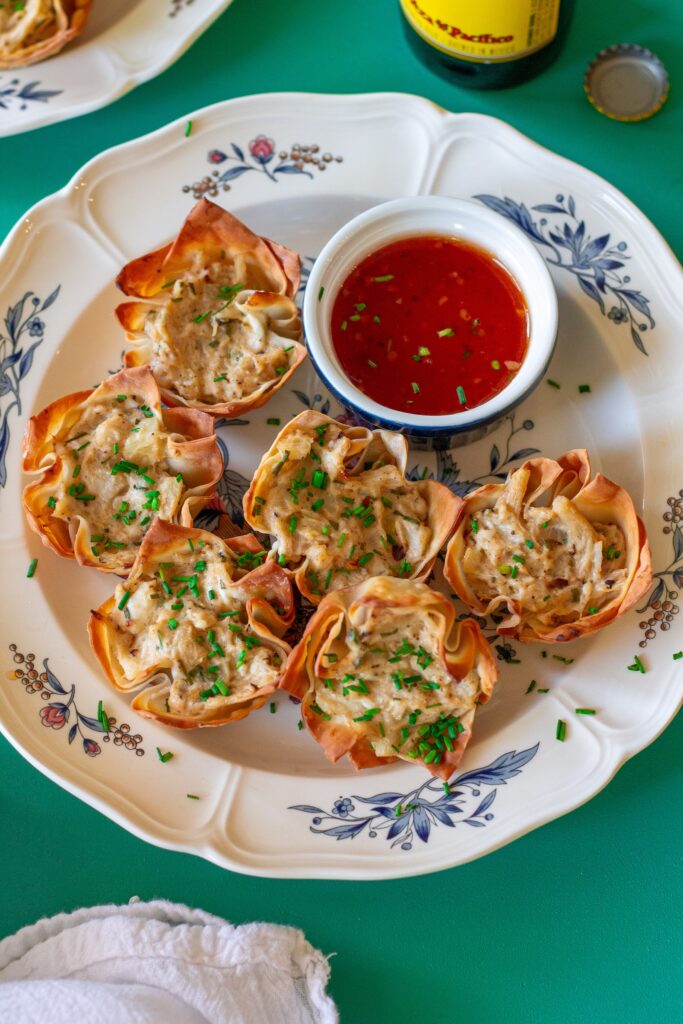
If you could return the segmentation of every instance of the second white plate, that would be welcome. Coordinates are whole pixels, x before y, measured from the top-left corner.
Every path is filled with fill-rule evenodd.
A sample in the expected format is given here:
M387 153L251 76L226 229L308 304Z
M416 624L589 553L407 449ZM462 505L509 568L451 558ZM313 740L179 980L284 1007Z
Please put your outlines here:
M95 0L85 32L58 55L38 64L10 71L0 71L0 137L16 134L87 113L107 105L137 85L159 74L175 61L230 4L233 0Z

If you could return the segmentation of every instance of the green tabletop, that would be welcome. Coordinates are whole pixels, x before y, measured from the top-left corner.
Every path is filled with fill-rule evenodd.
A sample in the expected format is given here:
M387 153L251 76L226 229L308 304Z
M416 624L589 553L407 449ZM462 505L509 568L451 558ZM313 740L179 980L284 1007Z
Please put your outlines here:
M3 894L0 933L4 935L40 917L94 903L160 897L202 907L235 923L258 919L297 925L325 953L334 953L331 988L345 1023L468 1020L467 1024L672 1021L681 1017L681 820L683 815L682 722L680 715L661 738L621 770L610 786L587 805L481 860L445 873L404 881L371 884L259 880L232 874L189 856L161 851L138 840L54 785L23 761L7 742L0 741ZM681 102L683 6L662 0L579 0L568 42L558 62L538 79L502 93L467 92L435 76L414 59L402 35L397 0L238 0L172 69L99 113L0 142L0 232L3 236L31 204L64 184L91 156L204 105L248 93L275 90L350 92L397 90L421 94L454 111L473 110L501 117L539 142L608 178L648 215L678 253L683 252L683 219L680 215L683 155L683 107ZM635 41L653 49L667 65L673 84L669 102L653 120L633 125L610 122L591 108L581 91L584 66L597 49L621 41Z

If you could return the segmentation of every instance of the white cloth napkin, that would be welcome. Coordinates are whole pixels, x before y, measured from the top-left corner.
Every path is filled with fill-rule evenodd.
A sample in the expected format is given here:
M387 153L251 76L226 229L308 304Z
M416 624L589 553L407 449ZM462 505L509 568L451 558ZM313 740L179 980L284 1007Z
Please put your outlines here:
M325 991L330 971L327 959L307 942L301 930L259 922L236 927L208 913L165 901L135 902L122 906L110 905L84 909L43 919L0 942L0 1021L16 1024L78 1024L95 1020L113 1024L301 1024L338 1024L337 1010Z

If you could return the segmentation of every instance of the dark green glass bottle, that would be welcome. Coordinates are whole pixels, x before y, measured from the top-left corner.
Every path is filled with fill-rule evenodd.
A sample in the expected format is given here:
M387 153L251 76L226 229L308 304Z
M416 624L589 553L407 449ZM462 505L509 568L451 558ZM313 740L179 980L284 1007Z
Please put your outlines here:
M574 0L400 0L404 26L409 44L420 59L432 69L458 85L479 89L503 88L521 83L537 75L555 60L563 44L573 11Z

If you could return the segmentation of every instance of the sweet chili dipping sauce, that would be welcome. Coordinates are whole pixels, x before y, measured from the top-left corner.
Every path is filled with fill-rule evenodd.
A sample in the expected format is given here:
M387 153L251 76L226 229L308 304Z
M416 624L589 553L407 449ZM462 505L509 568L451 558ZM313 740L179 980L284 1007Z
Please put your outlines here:
M347 376L365 395L390 408L415 414L444 415L475 407L498 394L517 372L526 354L528 339L528 316L525 301L514 280L492 255L466 242L443 236L417 236L398 240L368 255L348 276L333 303L332 336L337 355Z

